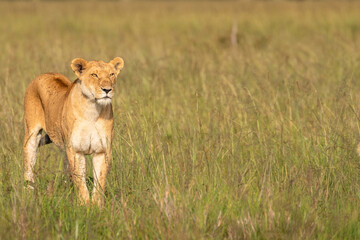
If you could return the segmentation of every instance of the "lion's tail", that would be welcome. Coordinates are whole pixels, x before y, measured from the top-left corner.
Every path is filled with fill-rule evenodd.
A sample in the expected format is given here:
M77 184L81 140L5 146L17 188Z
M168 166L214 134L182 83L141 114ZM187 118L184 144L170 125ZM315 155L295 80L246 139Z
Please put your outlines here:
M39 147L44 145L52 143L52 142L49 136L47 135L49 134L45 134L40 140L38 147L39 145Z

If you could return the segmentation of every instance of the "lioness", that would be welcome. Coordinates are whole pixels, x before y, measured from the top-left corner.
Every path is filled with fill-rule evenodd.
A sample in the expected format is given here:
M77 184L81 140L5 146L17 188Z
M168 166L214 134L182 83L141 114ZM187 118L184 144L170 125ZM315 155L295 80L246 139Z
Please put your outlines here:
M88 62L78 57L72 61L71 66L78 78L73 83L62 74L52 73L43 74L35 78L29 85L26 91L24 104L25 112L25 132L23 148L25 172L25 181L34 183L34 167L36 160L36 154L38 146L53 142L62 149L66 151L66 157L69 164L72 180L77 190L80 202L86 204L90 202L89 195L85 180L86 166L85 154L93 154L93 166L94 188L91 202L101 207L104 202L104 194L106 177L112 157L112 151L111 146L113 138L113 114L111 101L114 94L114 87L117 76L124 65L123 58L117 57L108 63L101 61L92 61ZM41 138L42 129L47 133Z

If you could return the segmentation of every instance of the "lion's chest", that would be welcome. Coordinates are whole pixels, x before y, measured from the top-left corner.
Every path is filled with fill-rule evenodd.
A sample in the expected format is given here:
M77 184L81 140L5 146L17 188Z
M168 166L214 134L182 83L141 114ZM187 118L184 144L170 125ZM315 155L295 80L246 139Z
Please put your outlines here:
M88 154L104 152L109 144L107 136L105 127L102 123L94 122L84 122L76 124L72 132L71 138L71 142L72 146L77 152L81 152L85 154Z

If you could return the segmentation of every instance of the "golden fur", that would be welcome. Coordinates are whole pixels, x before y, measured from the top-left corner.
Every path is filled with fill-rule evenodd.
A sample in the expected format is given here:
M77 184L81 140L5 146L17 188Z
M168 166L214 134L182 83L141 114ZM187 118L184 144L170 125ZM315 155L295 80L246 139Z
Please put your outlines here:
M112 151L111 147L113 136L113 114L111 100L113 96L116 77L125 64L122 58L118 57L107 63L100 61L92 61L88 62L80 58L73 59L71 66L78 78L73 82L63 75L55 73L42 74L34 79L29 85L26 91L24 104L25 112L25 133L23 149L25 171L24 176L26 181L34 182L34 167L36 160L36 152L41 139L41 131L45 130L49 143L49 139L66 152L67 157L73 182L77 190L79 199L83 203L88 203L90 198L85 179L86 166L84 154L93 154L94 178L94 188L92 198L92 202L101 206L104 200L103 196L105 188L106 177L112 157Z

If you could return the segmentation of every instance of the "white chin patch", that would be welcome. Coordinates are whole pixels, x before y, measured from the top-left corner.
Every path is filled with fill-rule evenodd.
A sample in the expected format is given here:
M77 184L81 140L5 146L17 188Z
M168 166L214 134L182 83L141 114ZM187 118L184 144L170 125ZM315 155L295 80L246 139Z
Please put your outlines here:
M111 99L109 98L99 98L101 99L97 99L96 102L100 105L107 105L111 103Z

